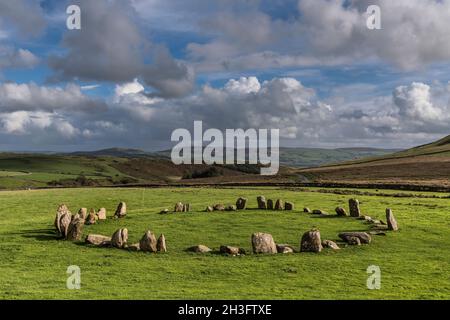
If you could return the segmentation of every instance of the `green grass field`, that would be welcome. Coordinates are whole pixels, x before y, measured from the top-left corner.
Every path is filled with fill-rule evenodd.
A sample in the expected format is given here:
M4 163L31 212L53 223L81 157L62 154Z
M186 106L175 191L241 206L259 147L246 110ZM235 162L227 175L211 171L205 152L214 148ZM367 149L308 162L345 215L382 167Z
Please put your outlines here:
M308 253L265 255L226 256L217 254L196 254L183 251L188 247L202 243L216 250L221 245L235 245L251 251L250 234L258 231L271 233L277 243L288 243L298 248L301 235L314 226L319 228L323 239L338 240L337 234L342 231L369 230L369 225L352 218L319 218L301 212L304 206L333 212L336 206L347 206L349 196L272 188L217 189L212 188L116 189L65 189L0 192L0 299L269 299L450 299L450 281L448 272L450 265L450 199L380 197L376 196L358 196L365 214L384 220L385 207L392 207L401 229L386 236L375 236L371 245L346 247L339 251L327 249L318 254ZM52 224L58 203L66 203L74 213L81 207L93 208L105 207L110 217L119 201L127 201L129 215L123 220L109 219L94 226L85 226L84 234L95 233L110 235L118 228L127 227L130 235L129 243L137 242L147 229L166 235L168 250L167 254L150 254L110 248L95 248L78 243L56 240ZM208 213L202 212L207 205L220 202L233 204L238 196L248 197L250 209L256 207L256 196L262 194L272 199L280 198L295 202L296 210L292 212L251 211ZM381 290L369 290L366 286L367 274L366 270L369 265L378 265L381 269ZM66 286L68 265L78 265L81 269L81 290L68 290ZM164 208L172 209L176 201L191 202L194 212L163 215L157 213Z

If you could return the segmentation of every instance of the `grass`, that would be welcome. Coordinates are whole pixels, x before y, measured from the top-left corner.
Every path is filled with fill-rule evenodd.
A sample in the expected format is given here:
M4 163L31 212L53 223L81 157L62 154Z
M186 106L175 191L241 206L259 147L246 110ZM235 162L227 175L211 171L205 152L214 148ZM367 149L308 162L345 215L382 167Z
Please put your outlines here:
M258 231L271 233L277 243L287 243L298 247L300 235L314 226L319 228L323 239L337 240L338 232L353 230L368 230L368 225L351 218L319 218L300 212L304 206L333 212L336 206L346 206L349 196L314 192L299 192L273 188L225 188L89 189L78 189L11 191L0 192L0 298L5 299L286 299L450 299L450 283L448 272L450 266L449 199L380 197L376 196L358 196L365 214L383 219L386 206L392 208L400 226L400 231L383 236L375 236L371 245L346 247L339 251L325 249L321 254L299 253L288 255L250 255L234 257L211 254L200 255L183 251L189 246L203 244L215 249L222 245L235 245L251 251L250 235ZM89 247L83 244L56 240L52 225L58 203L66 203L74 212L80 207L94 208L105 207L110 217L119 201L126 201L128 205L128 216L121 220L110 219L96 225L85 227L84 234L95 233L110 235L118 228L127 227L130 234L130 243L137 242L147 229L166 236L168 248L167 254L149 254L116 249ZM207 205L219 202L232 203L240 196L248 196L250 209L256 207L256 196L262 194L269 198L280 198L295 202L296 212L257 211L209 213L201 212ZM369 265L379 265L382 271L381 290L368 290L366 286L367 275L366 270ZM69 265L78 265L81 269L81 290L66 290L66 270ZM194 211L190 213L159 215L159 211L165 208L171 209L176 201L191 202Z
M29 154L24 155L12 154L0 154L0 188L5 189L19 189L41 187L46 187L50 181L58 181L68 179L75 179L79 176L82 175L89 179L103 181L107 179L118 180L129 176L120 172L112 166L113 161L121 161L121 159L112 157L98 158L90 158L79 156L64 156Z

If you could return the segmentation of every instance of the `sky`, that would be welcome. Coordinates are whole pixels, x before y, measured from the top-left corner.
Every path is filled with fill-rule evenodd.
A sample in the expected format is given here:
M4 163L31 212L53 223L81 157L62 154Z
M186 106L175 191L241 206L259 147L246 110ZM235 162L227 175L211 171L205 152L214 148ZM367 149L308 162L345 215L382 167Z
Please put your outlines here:
M112 147L137 148L150 151L166 149L171 146L170 137L173 130L180 128L192 130L194 121L202 120L204 128L233 129L280 129L281 146L330 148L353 147L406 148L434 141L450 133L450 0L208 0L0 0L0 151L60 151L93 150ZM66 25L68 6L74 4L81 8L81 30L69 30ZM375 4L381 8L381 29L368 29L366 8Z

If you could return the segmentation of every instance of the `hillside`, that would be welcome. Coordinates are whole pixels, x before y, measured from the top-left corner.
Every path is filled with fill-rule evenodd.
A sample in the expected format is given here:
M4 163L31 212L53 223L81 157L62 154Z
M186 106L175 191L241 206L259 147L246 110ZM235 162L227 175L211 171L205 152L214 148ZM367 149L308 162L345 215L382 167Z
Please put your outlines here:
M436 186L450 186L450 135L435 142L387 155L347 162L340 164L300 170L295 170L295 173L302 175L307 178L310 182L331 183L366 184L406 184Z

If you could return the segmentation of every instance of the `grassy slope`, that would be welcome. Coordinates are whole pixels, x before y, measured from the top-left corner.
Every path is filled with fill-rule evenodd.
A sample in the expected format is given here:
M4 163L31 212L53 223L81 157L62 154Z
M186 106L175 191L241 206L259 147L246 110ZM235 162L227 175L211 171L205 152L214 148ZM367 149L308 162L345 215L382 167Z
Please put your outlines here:
M201 243L216 248L222 244L237 245L250 250L250 233L260 231L271 232L278 243L287 243L298 246L299 236L313 226L319 227L323 238L336 239L338 231L367 229L367 225L350 218L318 218L298 212L301 207L321 208L331 212L338 205L345 205L349 196L308 192L297 192L271 188L259 189L172 189L74 189L0 192L0 289L0 298L26 298L101 299L120 298L153 299L200 299L264 298L269 299L382 299L389 298L450 299L450 284L448 276L450 251L448 244L450 240L448 214L450 199L387 198L360 196L363 211L373 217L383 218L385 207L392 207L402 230L398 232L376 237L370 246L348 247L338 252L327 250L319 254L302 253L290 255L230 257L212 254L200 255L183 252L186 247ZM91 248L81 244L55 240L52 225L57 204L65 201L74 211L79 207L106 207L110 216L119 200L128 202L129 216L122 221L110 220L94 226L87 226L84 232L110 234L121 226L130 230L130 242L137 241L147 228L166 235L169 253L156 255L103 248ZM252 210L236 213L207 213L200 212L206 205L216 201L233 202L240 195L250 197L250 207L256 207L255 197L260 194L295 201L297 212L267 212ZM80 265L82 274L82 290L74 291L65 289L67 265ZM382 290L368 290L366 286L366 268L371 264L380 265L382 272ZM166 207L171 208L176 201L190 201L194 209L193 213L162 216L156 213Z
M57 180L74 179L81 175L93 180L103 181L109 178L116 180L127 176L113 167L115 161L124 161L118 158L92 158L69 156L41 155L25 154L27 155L13 154L0 154L0 187L9 189L47 186L48 182Z
M339 164L300 170L293 170L308 177L311 181L320 182L368 183L382 183L387 184L391 183L402 184L431 185L450 186L450 136L449 136L433 143L413 148L388 155L373 157L345 162Z

